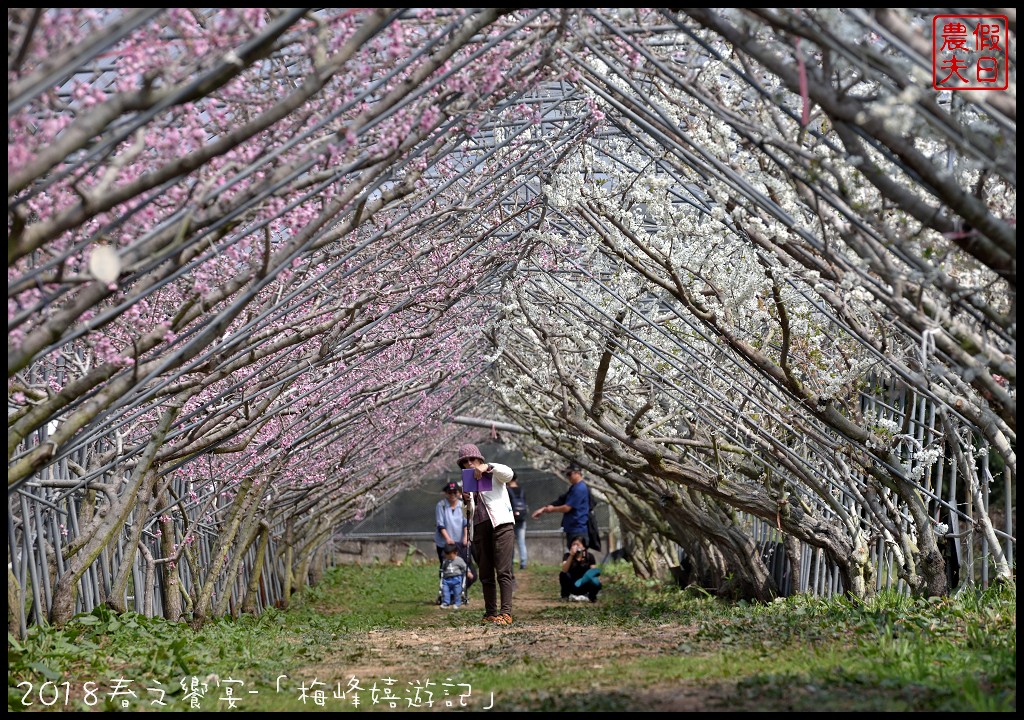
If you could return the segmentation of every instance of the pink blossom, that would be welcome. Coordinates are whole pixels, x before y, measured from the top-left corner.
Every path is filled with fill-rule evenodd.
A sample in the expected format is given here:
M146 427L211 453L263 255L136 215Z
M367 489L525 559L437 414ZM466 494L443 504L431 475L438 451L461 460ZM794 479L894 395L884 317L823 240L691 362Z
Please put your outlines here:
M420 123L421 129L428 132L441 117L441 111L435 106L431 104L423 113Z

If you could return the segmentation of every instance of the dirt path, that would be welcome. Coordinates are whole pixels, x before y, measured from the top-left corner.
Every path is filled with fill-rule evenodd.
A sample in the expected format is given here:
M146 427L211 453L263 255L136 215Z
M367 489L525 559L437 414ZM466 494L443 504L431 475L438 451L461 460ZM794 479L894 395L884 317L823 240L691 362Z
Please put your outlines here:
M373 631L352 638L334 656L303 671L332 683L349 678L442 678L458 667L501 667L527 660L564 662L566 668L575 668L585 676L589 673L615 667L624 661L675 653L692 639L693 628L673 624L620 628L587 621L601 604L559 602L558 580L549 568L535 570L516 570L517 587L514 598L514 625L505 627L482 623L483 599L479 584L472 588L469 604L458 610L439 608L433 595L407 600L381 598L384 602L425 604L431 606L421 623L402 631L389 630ZM643 703L637 703L636 710L697 711L710 700L708 687L643 687ZM726 688L710 693L719 697Z

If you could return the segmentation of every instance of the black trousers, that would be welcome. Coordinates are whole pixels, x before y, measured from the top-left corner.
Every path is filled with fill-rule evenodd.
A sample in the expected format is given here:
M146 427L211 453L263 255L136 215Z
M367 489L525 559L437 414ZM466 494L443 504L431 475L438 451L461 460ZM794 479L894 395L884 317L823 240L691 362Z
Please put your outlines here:
M563 599L567 598L571 595L578 595L585 594L591 602L595 601L601 588L600 584L593 581L589 582L581 588L576 587L574 579L570 577L568 573L564 572L560 572L559 577L561 596Z

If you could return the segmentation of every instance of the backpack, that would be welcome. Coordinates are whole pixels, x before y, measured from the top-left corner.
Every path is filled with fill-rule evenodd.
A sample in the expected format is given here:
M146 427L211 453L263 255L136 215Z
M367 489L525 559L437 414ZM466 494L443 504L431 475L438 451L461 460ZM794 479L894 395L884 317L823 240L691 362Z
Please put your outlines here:
M526 519L529 514L529 508L525 498L525 493L520 487L517 492L510 492L510 496L513 513L516 523L520 522Z
M588 517L588 548L598 551L601 551L601 538L595 510L591 510Z

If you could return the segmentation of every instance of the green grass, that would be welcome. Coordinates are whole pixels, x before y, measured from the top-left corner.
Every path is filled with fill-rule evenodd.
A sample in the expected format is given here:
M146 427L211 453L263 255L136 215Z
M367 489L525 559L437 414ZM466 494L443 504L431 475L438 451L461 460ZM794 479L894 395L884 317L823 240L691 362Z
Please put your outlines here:
M448 699L458 696L457 686L485 688L501 701L500 711L623 711L644 709L644 699L687 697L695 710L1008 711L1015 710L1015 585L925 601L886 592L868 601L795 597L764 605L722 602L704 595L637 579L625 566L608 566L602 576L606 588L598 605L544 607L530 623L493 634L486 645L440 654L457 661L457 668L441 666L433 655L390 658L414 666L422 679L449 671L454 677ZM65 629L33 628L22 642L9 636L9 710L189 710L188 685L210 681L202 710L226 710L226 680L242 680L235 693L241 711L319 710L311 700L300 704L293 690L301 683L315 690L309 669L370 666L378 660L367 638L408 638L428 626L450 628L453 644L467 631L480 636L475 609L442 616L428 601L436 586L436 565L341 566L328 572L320 584L294 599L289 610L269 610L257 618L219 619L195 632L185 625L130 614L118 616L103 608L75 618ZM673 637L673 642L632 654L618 647L614 658L573 651L574 638L600 639L603 634L650 639ZM386 701L357 708L328 700L325 710L390 710ZM111 694L118 681L136 695ZM529 571L542 578L556 569L535 567ZM281 676L293 692L275 692ZM561 655L550 650L559 642L567 648ZM165 706L154 705L163 690Z
M280 709L289 707L289 700L264 691L276 687L277 677L318 661L353 634L375 629L400 629L424 610L400 598L422 596L423 576L437 568L376 566L372 568L349 566L327 573L319 585L294 598L290 610L269 609L258 617L221 618L194 632L188 626L132 613L118 616L104 606L77 616L63 629L33 627L23 642L9 635L9 710L120 709L120 700L128 699L131 709L181 709L186 690L179 683L191 684L191 678L244 679L247 689L260 688L259 709L280 703ZM116 697L111 704L107 691L99 691L93 705L85 703L86 682L111 689L118 678L128 679L137 697ZM258 709L249 696L238 707ZM153 705L163 690L166 706Z
M1015 586L994 588L984 592L969 590L956 598L917 599L886 591L865 602L839 597L830 599L795 597L766 605L724 604L710 598L685 598L685 593L650 589L647 584L623 576L619 584L632 585L631 597L616 608L655 608L699 627L692 643L673 658L643 659L635 668L637 682L659 676L666 680L699 679L706 681L737 680L735 702L749 702L753 710L769 702L777 709L805 710L836 709L863 710L953 710L1012 711L1015 707L1015 667L1016 645ZM628 613L633 620L648 613Z

